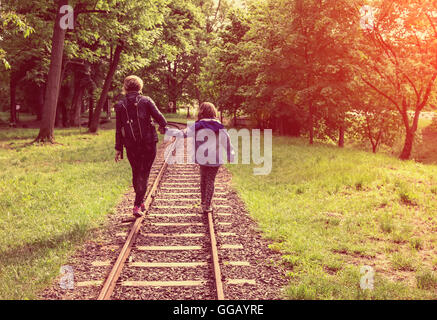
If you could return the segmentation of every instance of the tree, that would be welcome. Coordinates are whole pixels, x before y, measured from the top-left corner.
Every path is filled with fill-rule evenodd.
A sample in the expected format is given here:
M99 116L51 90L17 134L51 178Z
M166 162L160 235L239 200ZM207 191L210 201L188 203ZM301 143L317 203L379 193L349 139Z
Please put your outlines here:
M54 129L58 97L59 93L62 67L62 60L64 44L64 41L66 30L61 27L60 22L63 15L60 12L61 7L68 4L68 0L58 0L58 8L55 21L54 26L50 64L46 89L43 113L40 130L38 136L35 141L40 142L54 142Z
M196 89L191 84L195 82L195 78L199 71L201 61L206 41L207 36L205 31L206 19L202 9L203 1L183 0L171 0L168 4L162 27L162 36L156 39L154 45L156 49L156 59L149 65L144 67L139 73L145 81L145 90L148 92L165 92L165 97L157 97L158 105L172 105L170 112L176 112L180 102L185 103L190 103L194 96L196 96L195 90L189 91L189 89Z
M431 16L435 15L435 8L432 1L405 0L401 1L378 2L378 12L374 29L369 32L363 47L363 66L361 70L363 82L393 106L400 116L405 130L405 140L400 159L406 160L410 158L421 113L429 101L432 95L437 76L437 55L434 54L436 37L435 29L433 27Z
M357 141L364 141L370 144L373 153L377 152L378 148L382 145L393 147L394 143L399 135L399 128L403 126L396 111L391 108L387 108L387 103L378 96L378 94L368 89L368 87L363 83L354 87L355 93L351 102L354 106L352 117L353 121L350 122L350 135Z
M86 89L91 89L96 86L91 76L91 66L83 60L79 60L77 61L71 62L70 66L73 70L74 78L74 93L72 101L71 110L70 124L75 127L79 126L81 125L80 121L81 111L83 99Z
M249 29L249 26L245 15L242 10L237 9L233 9L228 12L222 28L218 29L217 36L209 45L208 55L204 58L197 84L200 89L200 96L213 101L218 105L219 110L233 116L235 122L238 111L241 110L244 98L239 89L245 84L244 75L237 70L239 66L239 61L242 52L238 49L238 45L243 42L243 37Z
M108 70L101 93L88 130L92 133L97 132L100 122L100 116L104 106L108 98L108 94L115 74L120 62L127 65L124 70L137 70L150 63L151 54L146 54L150 50L154 41L159 37L164 16L166 0L156 0L148 1L146 4L131 0L126 0L118 2L110 9L110 13L107 17L107 25L104 26L105 30L101 34L102 40L109 44L110 52L110 56Z
M93 133L97 132L99 126L100 120L100 115L103 109L104 104L106 103L107 97L113 77L115 73L120 60L121 53L123 49L123 43L119 43L116 48L113 59L111 61L108 73L105 80L101 95L95 110L94 111L93 116L90 123L89 130L92 134Z
M2 26L0 30L0 42L7 36L15 35L19 33L23 34L24 38L28 38L34 31L32 27L28 25L23 15L18 14L13 11L6 10L5 4L1 5L0 2L0 22ZM11 66L6 58L7 53L4 48L0 45L0 59L5 69L10 69ZM9 7L12 5L8 2L6 5Z
M238 62L233 64L235 71L231 73L239 76L238 94L243 97L243 108L263 125L266 123L282 134L300 135L305 129L308 133L310 143L314 143L315 127L324 129L322 123L333 98L328 103L322 93L325 89L334 88L333 92L347 84L351 77L351 73L347 64L350 44L353 39L350 35L350 24L356 16L349 2L344 1L328 2L309 0L255 1L249 6L249 29L234 51L238 53ZM337 124L337 121L325 121L325 123ZM341 105L338 101L333 105Z
M22 14L18 14L14 3L8 1L2 5L6 7L0 6L0 22L2 25L2 29L0 29L0 59L5 69L9 71L9 76L10 112L10 123L15 126L17 121L16 112L16 89L18 84L26 75L28 71L35 67L37 63L31 54L32 50L23 50L23 46L27 49L31 48L29 37L35 32L34 28L29 25L33 22L31 16L29 20ZM22 39L16 35L21 33L24 35ZM7 10L3 8L8 8Z

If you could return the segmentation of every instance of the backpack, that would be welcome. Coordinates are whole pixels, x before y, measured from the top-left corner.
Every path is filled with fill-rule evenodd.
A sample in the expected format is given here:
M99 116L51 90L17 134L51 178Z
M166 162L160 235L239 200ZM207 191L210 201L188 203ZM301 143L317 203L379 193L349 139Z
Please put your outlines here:
M121 131L123 139L126 145L140 144L145 142L149 143L158 141L158 140L155 128L151 123L150 118L150 114L147 107L148 107L145 97L138 95L133 103L136 110L136 120L129 115L128 109L130 106L127 98L125 97L121 100L117 106L116 111L119 112L122 123L122 127Z

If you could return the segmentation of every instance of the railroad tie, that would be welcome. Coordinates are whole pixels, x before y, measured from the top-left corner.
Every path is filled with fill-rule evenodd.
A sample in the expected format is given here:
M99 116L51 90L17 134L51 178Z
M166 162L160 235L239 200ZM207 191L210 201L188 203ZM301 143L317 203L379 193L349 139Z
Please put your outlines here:
M143 251L192 251L201 250L205 249L201 246L140 246L136 247L136 250Z
M243 245L239 244L224 244L220 246L219 249L234 250L239 250L244 248Z
M247 284L252 285L256 285L256 280L250 279L229 279L224 282L228 285L242 285Z
M121 286L130 287L183 287L200 286L204 286L206 285L208 281L206 280L198 280L196 281L127 281L121 282Z
M159 209L193 209L193 206L154 206L154 208ZM230 209L233 207L226 205L215 205L214 207L218 209Z
M161 227L176 227L193 226L203 226L206 224L202 223L197 223L190 222L186 223L151 223L152 226Z
M146 216L151 217L201 217L204 215L200 213L193 213L195 214L187 213L174 213L170 214L158 213L152 213L154 214L149 214Z
M248 267L252 265L249 262L245 261L226 261L225 260L224 265L237 266L246 266Z
M90 281L85 281L77 282L76 281L75 286L80 288L84 287L88 287L99 286L103 283L103 280L92 280Z
M148 233L146 233L142 235L146 237L157 238L169 238L173 237L178 238L195 238L204 237L207 235L203 233L195 233L169 234Z
M133 262L128 265L132 267L147 268L192 268L204 266L207 266L207 262L155 262Z

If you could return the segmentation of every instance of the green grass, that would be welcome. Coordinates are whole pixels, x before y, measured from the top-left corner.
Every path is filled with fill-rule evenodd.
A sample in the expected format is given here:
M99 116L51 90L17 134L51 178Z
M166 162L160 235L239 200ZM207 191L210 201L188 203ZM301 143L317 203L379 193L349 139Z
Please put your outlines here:
M419 288L427 290L437 289L437 276L434 272L427 270L419 272L416 276L417 284Z
M414 257L412 257L409 253L408 255L400 253L396 253L392 255L392 261L391 259L392 266L395 270L408 271L415 271L416 267L415 268L416 263Z
M19 113L19 121L31 121L36 119L36 117L37 116L26 113ZM9 123L10 115L10 113L8 112L0 112L0 124L3 120L4 123Z
M9 130L0 130L0 220L0 299L35 299L38 291L48 285L59 274L59 270L73 250L89 236L92 229L102 226L108 213L111 213L130 183L130 173L127 161L118 164L114 164L114 134L112 130L101 130L98 135L81 134L78 129L56 130L55 139L63 145L26 146L37 134L37 130Z
M418 126L420 130L421 129L422 129L427 127L432 124L432 120L428 119L421 119L420 118Z
M289 281L285 298L294 299L384 299L437 298L435 272L437 268L435 227L437 207L437 167L399 161L390 157L352 150L343 150L320 144L310 147L301 139L274 138L273 171L269 176L253 176L251 166L228 166L234 175L233 183L267 237L273 240L272 249L281 252ZM32 299L58 275L60 267L66 263L68 257L90 234L91 230L101 227L107 214L111 213L130 183L130 173L127 161L116 165L113 161L114 132L102 130L98 135L89 135L76 129L56 130L55 137L63 145L45 146L25 146L37 135L37 130L0 129L0 266L0 299ZM370 292L359 289L361 265L372 265L376 270L375 289ZM185 117L177 115L168 120L183 121Z
M173 114L169 113L167 114L163 114L167 121L183 123L187 123L187 121L195 121L193 117L192 117L189 119L188 120L186 114L181 113Z
M437 292L434 286L426 284L435 280L428 275L416 275L420 270L437 269L436 250L437 196L435 190L437 183L437 166L419 164L412 161L403 162L388 156L318 144L311 147L301 139L276 137L273 146L273 170L269 176L253 176L252 166L236 165L227 166L233 174L233 183L254 219L258 222L265 236L273 241L271 248L282 253L289 280L285 298L291 299L437 299ZM373 291L363 291L360 287L360 266L369 265L375 269L375 283Z

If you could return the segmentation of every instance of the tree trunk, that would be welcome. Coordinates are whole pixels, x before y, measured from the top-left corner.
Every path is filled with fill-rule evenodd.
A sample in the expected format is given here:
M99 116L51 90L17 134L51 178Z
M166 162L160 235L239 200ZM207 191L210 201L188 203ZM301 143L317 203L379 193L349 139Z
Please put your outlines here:
M83 99L85 88L80 88L78 95L78 97L75 105L74 106L74 111L75 109L73 120L75 128L76 127L81 126L81 117L82 111Z
M376 154L378 144L375 142L372 141L374 140L371 140L372 150L373 153Z
M10 78L10 123L15 126L17 122L16 109L16 91L17 83L13 74L14 73L11 73Z
M110 112L111 106L109 98L107 98L105 103L104 106L104 110L103 110L106 114L105 120L110 120Z
M81 105L81 112L80 110L81 114L82 114L86 112L86 105L84 100L83 97L85 93L85 88L82 94Z
M73 97L70 108L69 113L70 111L70 121L69 125L74 127L78 126L76 114L77 112L77 108L79 99L80 89L80 80L79 80L77 75L74 75L74 79L73 84L74 86Z
M69 115L67 107L66 100L64 100L60 105L61 109L62 119L62 126L64 127L68 127L70 122Z
M116 48L113 60L110 66L103 88L102 92L95 110L93 116L89 129L90 133L96 133L98 130L100 122L100 116L103 108L106 101L112 80L119 63L122 50L123 50L123 47L120 43Z
M88 128L89 128L93 117L94 105L94 91L95 90L91 89L89 91L89 115Z
M177 112L177 100L175 97L172 102L173 102L173 107L171 111L171 113L176 114Z
M408 132L407 130L405 141L403 150L400 156L401 161L402 160L406 160L410 159L411 154L413 146L415 133L411 130L409 130Z
M344 124L341 124L339 130L339 138L338 145L340 148L344 148L345 140L345 129Z
M279 134L281 135L285 135L285 130L284 125L285 119L283 117L279 117L278 119L279 127Z
M66 30L63 30L60 26L60 21L61 17L60 10L61 7L68 4L68 0L60 0L57 10L57 16L54 25L54 29L52 43L51 59L48 76L48 80L46 88L45 98L42 117L39 134L35 141L41 142L48 141L52 143L54 142L54 131L56 112L59 93L62 68L62 63L64 46L64 42Z
M37 116L37 120L40 121L42 120L42 113L44 102L44 86L39 86L38 89L38 95Z
M26 61L17 67L16 70L11 71L10 76L10 119L11 123L15 125L19 120L17 117L16 102L16 91L20 80L26 76L27 71L31 70L36 64L35 60L31 59Z
M60 89L57 106L56 112L55 127L58 128L64 127L68 127L70 123L69 120L69 115L67 105L69 100L70 92L70 86L67 84L62 84Z
M71 116L70 118L71 122L71 126L75 127L79 127L80 123L81 110L83 97L85 89L86 88L82 87L81 88L80 79L75 79L75 86L71 109Z
M413 147L416 132L417 132L420 117L421 109L416 106L416 110L411 127L410 127L407 122L405 126L406 130L406 134L404 146L403 150L400 156L401 161L402 160L406 160L410 159Z
M56 128L60 128L62 126L62 122L61 113L63 109L62 106L63 102L62 101L58 101L58 105L56 110L55 121L55 126Z
M308 122L309 130L309 136L310 142L309 140L310 145L313 145L314 143L314 121L313 108L312 104L310 104L309 111L309 118Z

